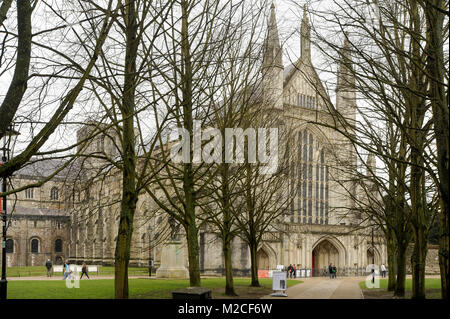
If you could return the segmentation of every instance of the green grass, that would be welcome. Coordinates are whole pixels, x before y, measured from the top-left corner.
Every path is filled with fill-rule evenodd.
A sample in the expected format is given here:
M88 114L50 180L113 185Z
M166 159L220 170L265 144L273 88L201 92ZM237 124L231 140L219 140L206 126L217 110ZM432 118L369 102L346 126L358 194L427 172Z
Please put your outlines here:
M114 281L111 279L87 280L80 280L80 288L67 288L65 280L12 280L8 282L8 298L13 299L90 299L94 298L99 299L106 299L114 297ZM130 298L171 298L171 291L187 287L189 286L189 280L149 279L129 279L129 288ZM225 278L202 278L202 287L214 289L223 289L225 285ZM250 286L250 278L235 278L235 287ZM272 279L260 279L260 284L266 289L271 289ZM294 280L287 280L288 287L301 283L300 281ZM216 297L220 297L221 293L215 293Z
M387 292L388 280L386 279L380 279L380 288L376 289L369 289L366 287L365 280L359 283L360 288L364 291L365 297L370 298L375 296L375 298L392 298L392 292ZM425 278L426 299L441 299L441 283L440 278ZM412 290L412 279L406 279L405 286L405 298L410 298Z
M23 267L7 267L7 277L21 277L42 276L46 276L46 268L43 266L27 266ZM148 275L148 268L133 267L129 267L128 270L130 276L137 275ZM114 266L99 266L99 276L114 276ZM63 273L55 273L54 276L63 276Z
M426 289L440 289L441 287L441 283L440 278L427 278L426 277L425 282ZM388 280L386 279L380 279L380 289L387 289L388 285ZM405 285L406 291L411 290L412 290L412 280L410 279L406 279L406 281ZM359 283L360 288L363 289L367 289L366 286L365 281L363 281Z

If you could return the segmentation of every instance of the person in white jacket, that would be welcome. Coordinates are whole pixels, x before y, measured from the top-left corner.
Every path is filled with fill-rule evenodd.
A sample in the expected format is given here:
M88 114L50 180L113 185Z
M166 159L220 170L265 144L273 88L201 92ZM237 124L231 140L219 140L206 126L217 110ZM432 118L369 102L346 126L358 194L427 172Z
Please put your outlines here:
M382 278L385 278L386 276L386 268L384 264L381 265L381 270Z

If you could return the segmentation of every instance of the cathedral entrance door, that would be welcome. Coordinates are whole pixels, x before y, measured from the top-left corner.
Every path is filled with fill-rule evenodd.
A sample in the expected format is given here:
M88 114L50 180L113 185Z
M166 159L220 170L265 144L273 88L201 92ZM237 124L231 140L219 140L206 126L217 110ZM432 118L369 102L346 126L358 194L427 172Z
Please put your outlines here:
M258 269L263 270L268 270L269 268L269 258L266 252L262 249L261 249L257 252L258 268Z
M340 261L339 257L339 253L337 249L329 240L324 240L318 244L314 249L312 255L312 265L313 269L312 272L314 276L320 276L324 275L328 271L328 267L330 263L339 268L340 266L339 261Z

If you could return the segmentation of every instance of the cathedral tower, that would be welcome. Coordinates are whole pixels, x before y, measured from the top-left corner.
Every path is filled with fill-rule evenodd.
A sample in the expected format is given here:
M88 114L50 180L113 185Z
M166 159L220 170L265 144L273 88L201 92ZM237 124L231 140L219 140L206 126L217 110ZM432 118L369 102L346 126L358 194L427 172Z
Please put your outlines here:
M337 79L336 96L336 108L347 121L349 125L353 127L356 123L356 103L355 80L350 52L350 43L348 40L348 36L346 33L345 36L344 45L340 53L341 56ZM349 128L354 134L354 129Z
M373 178L375 177L376 169L376 161L374 153L370 152L367 159L366 166L366 176L369 178Z
M268 28L268 32L264 45L262 71L262 92L265 105L269 108L283 109L283 72L284 68L282 62L282 48L280 44L275 13L275 6L272 2Z
M301 58L304 63L306 63L310 64L311 62L311 46L310 27L309 20L307 14L307 8L305 3L304 7L303 16L301 23Z

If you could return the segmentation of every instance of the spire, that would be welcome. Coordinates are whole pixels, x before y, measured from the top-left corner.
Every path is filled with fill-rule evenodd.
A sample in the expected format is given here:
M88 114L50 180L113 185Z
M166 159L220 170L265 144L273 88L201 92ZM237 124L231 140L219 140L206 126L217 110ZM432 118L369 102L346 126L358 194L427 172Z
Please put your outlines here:
M263 67L275 66L283 68L282 61L282 51L279 39L278 32L276 17L275 12L275 6L272 1L271 9L268 26L268 30L267 37L265 41L264 53L263 56Z
M311 60L311 43L310 30L310 26L308 17L307 12L307 8L306 3L303 8L303 17L301 23L301 59L305 62L310 62Z
M279 39L276 19L275 10L275 6L272 2L268 24L268 30L264 45L262 70L262 86L263 104L270 109L283 109L283 72L284 68L282 62L282 50Z
M340 63L338 73L337 86L336 90L338 91L342 90L345 91L349 91L354 87L355 83L354 77L352 73L353 70L352 65L351 55L350 54L351 50L347 32L345 32L345 36L344 43L343 47L340 52Z
M336 96L336 108L346 119L350 121L349 124L356 125L356 103L355 80L352 63L351 52L351 45L348 33L346 32L343 46L340 52L340 59L337 77Z
M375 175L376 169L376 161L374 153L370 152L368 155L366 165L366 176L368 177L372 177Z

